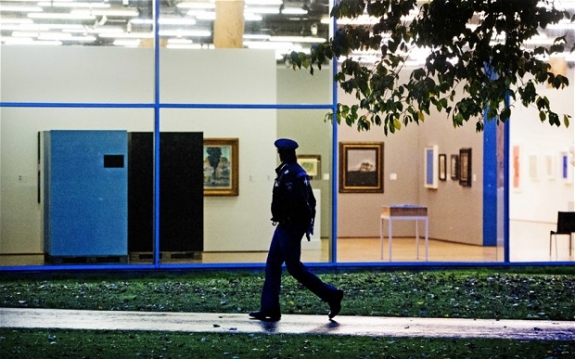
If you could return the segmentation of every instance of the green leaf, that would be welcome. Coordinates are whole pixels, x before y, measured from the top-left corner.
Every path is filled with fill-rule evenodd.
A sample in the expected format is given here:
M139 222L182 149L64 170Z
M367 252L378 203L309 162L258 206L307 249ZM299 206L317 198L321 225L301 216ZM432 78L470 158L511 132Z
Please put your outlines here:
M539 117L541 122L545 122L547 117L545 112L543 111L539 111Z

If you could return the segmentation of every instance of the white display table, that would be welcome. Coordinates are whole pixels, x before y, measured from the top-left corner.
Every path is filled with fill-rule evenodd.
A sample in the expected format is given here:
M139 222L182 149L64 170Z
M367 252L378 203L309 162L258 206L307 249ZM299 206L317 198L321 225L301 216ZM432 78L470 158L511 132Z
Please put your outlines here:
M416 223L416 255L419 260L419 222L420 220L425 222L425 260L428 261L428 221L427 208L422 206L412 205L394 205L390 206L382 206L382 210L380 218L380 243L381 259L383 259L384 227L385 220L389 221L388 231L389 243L389 261L392 261L392 222L395 220L414 220Z

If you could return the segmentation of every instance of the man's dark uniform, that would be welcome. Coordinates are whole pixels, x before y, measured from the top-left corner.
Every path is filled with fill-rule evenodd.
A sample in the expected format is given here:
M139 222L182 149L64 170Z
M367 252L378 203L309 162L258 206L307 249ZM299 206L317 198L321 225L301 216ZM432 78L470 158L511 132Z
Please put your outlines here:
M304 235L309 239L313 231L316 201L312 191L309 176L296 160L295 150L298 146L296 142L290 139L280 139L275 142L282 162L276 170L277 176L274 183L272 203L271 207L273 224L277 224L270 247L266 263L266 276L262 292L260 310L249 315L258 319L280 320L281 316L281 310L279 300L281 285L282 265L285 261L288 272L298 281L330 306L329 319L333 318L340 311L343 291L321 281L317 276L310 272L300 260L301 252L301 241Z

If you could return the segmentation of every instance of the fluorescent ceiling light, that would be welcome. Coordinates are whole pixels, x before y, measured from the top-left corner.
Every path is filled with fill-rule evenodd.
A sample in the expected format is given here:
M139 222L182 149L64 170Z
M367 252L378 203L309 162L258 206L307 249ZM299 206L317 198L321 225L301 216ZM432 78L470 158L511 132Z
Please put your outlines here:
M40 34L37 32L17 31L13 31L11 34L12 37L22 37L35 38Z
M84 2L62 1L43 1L37 3L38 6L43 7L50 7L73 8L108 8L112 6L108 3L100 2L101 3L93 2Z
M245 41L244 46L250 49L278 49L287 50L298 51L302 50L302 46L295 44L291 42L278 42L256 41Z
M164 17L160 17L157 22L161 25L195 25L197 22L194 18L176 18ZM152 19L143 19L137 18L135 19L131 19L130 22L137 25L152 25L155 21Z
M204 44L167 44L166 48L171 49L214 49L215 47L211 44L208 45Z
M73 36L63 40L66 41L85 42L94 42L98 39L94 36L90 36L92 35L88 36Z
M60 13L29 13L27 16L34 19L48 19L71 20L95 20L95 16L88 14L82 14Z
M115 26L117 27L105 27L89 28L84 30L88 33L101 34L109 33L107 34L114 33L123 33L124 29L121 27Z
M337 20L338 25L371 25L379 23L380 19L379 17L372 17L368 15L361 15L355 18L342 18Z
M10 24L6 24L0 23L0 30L25 31L47 31L53 29L71 30L78 29L84 29L83 25L77 24L61 24L53 23L49 24L39 23L38 24L34 23Z
M167 41L168 44L175 44L184 45L188 45L193 43L193 41L189 39L175 38L169 38Z
M247 21L261 21L263 20L262 16L256 14L250 13L244 13L244 20Z
M41 12L44 10L40 7L34 6L18 6L4 5L0 7L0 12Z
M33 24L33 20L28 18L20 18L4 17L0 16L0 26L4 24Z
M136 9L92 9L94 10L88 9L82 9L80 10L72 10L70 14L87 15L100 16L123 17L135 17L139 16L139 11Z
M272 36L269 40L269 41L274 42L289 42L310 43L322 43L326 42L326 39L317 37L305 36Z
M50 46L61 46L63 43L60 41L34 41L29 44L31 45Z
M182 3L177 4L178 9L179 8L188 9L214 9L215 7L215 3L207 2L184 2Z
M99 37L104 38L112 38L127 39L148 38L150 39L153 38L153 34L150 32L133 32L129 33L119 32L103 32L98 34Z
M189 16L193 16L198 19L201 20L208 20L212 21L215 20L216 16L215 12L211 11L195 10L191 10L187 12L188 17Z
M20 38L8 37L0 37L0 41L4 42L4 44L9 45L10 45L31 44L34 40L31 38L26 38L18 37Z
M41 40L61 40L65 39L73 37L72 36L72 34L63 32L43 32L38 34L38 39Z
M279 6L283 4L283 0L245 0L245 4L248 5L265 5L269 6L271 5L275 5Z
M164 30L160 29L159 31L159 35L162 36L166 36L187 37L207 37L211 36L211 31L205 30L183 30L179 29L175 30Z
M254 40L269 40L269 39L271 36L272 35L260 34L244 34L243 37L243 39Z
M113 43L114 46L135 47L138 47L140 44L140 39L118 39L120 40L115 40Z

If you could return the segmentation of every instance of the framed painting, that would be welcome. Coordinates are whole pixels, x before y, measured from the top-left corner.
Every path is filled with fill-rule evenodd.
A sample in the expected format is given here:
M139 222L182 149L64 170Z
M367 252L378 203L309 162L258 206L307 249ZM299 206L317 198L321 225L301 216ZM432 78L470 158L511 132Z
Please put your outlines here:
M239 196L239 180L238 176L239 170L239 140L236 138L205 138L203 144L203 178L204 196Z
M450 160L450 175L452 180L458 180L459 178L459 155L455 154L456 155L451 155Z
M459 182L461 186L467 187L471 187L472 165L471 148L466 148L464 149L460 149L459 156L460 165L459 168Z
M383 178L384 170L384 142L340 142L339 147L339 191L342 193L384 193L384 188Z
M529 176L532 181L536 181L539 180L539 156L536 154L530 154L528 157L529 163L528 161L529 167Z
M321 155L297 155L297 161L300 166L307 172L311 179L318 178L318 176L321 176Z
M574 164L572 158L573 158L572 153L571 151L566 151L561 153L561 178L563 179L565 184L572 184L573 182L573 168Z
M521 190L522 178L521 173L522 167L522 163L521 159L522 153L521 146L517 144L512 145L511 154L512 166L510 170L512 173L511 177L512 181L512 188L514 192L520 192Z
M447 177L447 172L446 165L447 167L446 158L446 154L439 154L438 163L439 168L438 169L439 176L439 180L444 181L446 181Z
M438 146L436 145L424 147L424 187L431 189L438 189Z
M547 179L552 180L556 179L555 178L556 167L555 158L552 154L548 154L544 157L545 163L545 167L546 175Z

